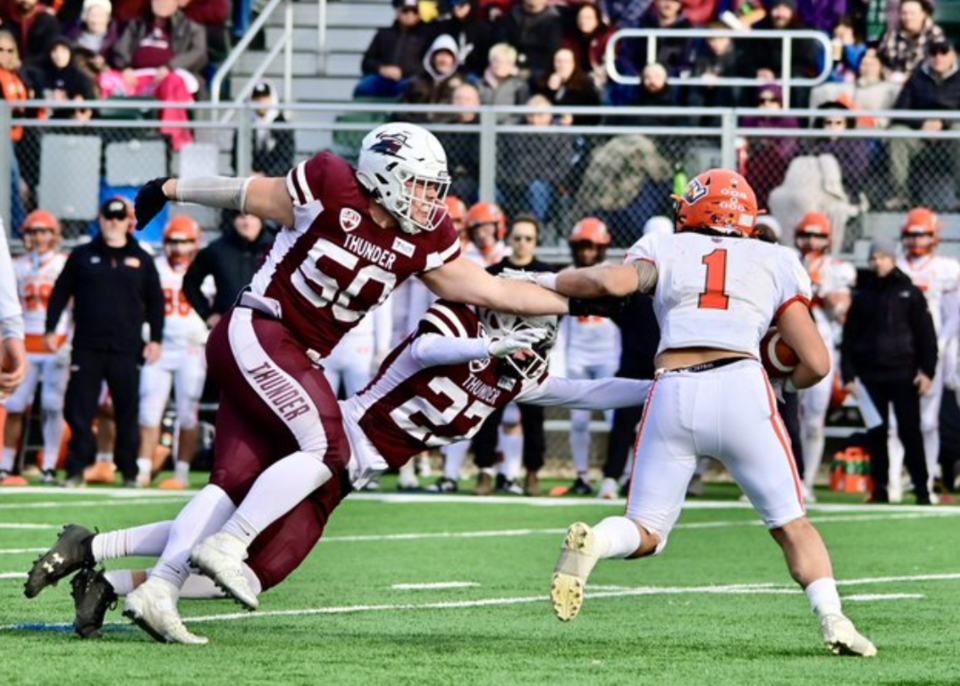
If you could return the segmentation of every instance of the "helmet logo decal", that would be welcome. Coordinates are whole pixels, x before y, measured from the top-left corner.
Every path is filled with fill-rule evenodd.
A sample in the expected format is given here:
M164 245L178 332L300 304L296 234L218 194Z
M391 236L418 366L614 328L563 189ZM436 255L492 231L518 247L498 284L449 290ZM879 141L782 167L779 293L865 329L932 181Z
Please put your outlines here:
M360 226L361 218L360 213L351 208L341 208L339 219L342 229L346 232L351 232Z
M694 204L707 195L708 191L698 178L694 178L687 186L684 193L684 200L689 204Z
M392 133L385 132L378 135L378 141L370 147L371 151L394 157L400 157L398 154L402 148L408 147L407 142L408 134L404 132Z

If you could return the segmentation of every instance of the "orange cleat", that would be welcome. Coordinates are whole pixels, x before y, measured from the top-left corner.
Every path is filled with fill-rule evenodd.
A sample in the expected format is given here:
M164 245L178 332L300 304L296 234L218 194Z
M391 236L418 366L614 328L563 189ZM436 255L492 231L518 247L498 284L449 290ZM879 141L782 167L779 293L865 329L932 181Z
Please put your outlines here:
M93 465L85 469L83 473L84 481L88 484L116 484L116 473L117 469L115 464L111 462L98 462Z
M188 487L180 481L174 478L168 478L160 483L158 486L159 489L164 490L184 490Z
M0 486L5 487L24 487L28 485L27 480L18 475L9 475L0 482Z

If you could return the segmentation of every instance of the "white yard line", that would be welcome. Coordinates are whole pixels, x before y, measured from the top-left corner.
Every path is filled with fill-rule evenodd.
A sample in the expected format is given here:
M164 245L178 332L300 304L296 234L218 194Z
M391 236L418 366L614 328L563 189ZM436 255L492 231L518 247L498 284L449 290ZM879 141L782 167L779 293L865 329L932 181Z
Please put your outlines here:
M391 585L391 588L395 590L434 590L457 589L479 587L481 584L474 582L466 582L453 581L449 582L415 583L403 583Z
M47 552L48 548L22 548L18 549L0 549L0 555L9 555L30 554L43 553Z
M11 530L43 530L58 529L62 528L62 525L54 524L24 523L0 523L0 530L10 529Z
M11 572L9 573L0 573L0 579L6 580L19 579L23 579L27 577L27 574L22 572Z
M0 510L49 509L119 507L124 507L136 505L165 505L170 504L181 505L186 503L173 501L169 498L163 499L151 498L135 499L99 500L77 501L62 500L56 501L42 501L19 503L0 503Z

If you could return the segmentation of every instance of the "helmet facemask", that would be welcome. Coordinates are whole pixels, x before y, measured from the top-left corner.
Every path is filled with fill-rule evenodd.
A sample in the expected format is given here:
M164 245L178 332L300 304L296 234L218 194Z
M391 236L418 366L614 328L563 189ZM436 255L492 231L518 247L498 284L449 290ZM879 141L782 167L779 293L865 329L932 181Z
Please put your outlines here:
M528 329L543 329L548 332L547 336L535 345L532 350L503 358L507 364L512 376L525 380L537 380L548 371L550 353L556 341L559 319L555 316L522 316L496 312L480 308L479 313L487 335L492 338L502 338L513 332ZM517 355L525 355L518 360Z

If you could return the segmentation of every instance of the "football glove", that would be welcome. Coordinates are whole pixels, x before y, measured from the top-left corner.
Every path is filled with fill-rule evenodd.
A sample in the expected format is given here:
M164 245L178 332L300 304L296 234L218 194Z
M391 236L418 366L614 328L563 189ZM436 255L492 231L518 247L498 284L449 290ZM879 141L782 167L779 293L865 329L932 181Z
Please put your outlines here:
M519 352L532 350L533 346L545 338L548 332L542 328L530 328L510 332L505 337L492 339L488 347L489 355L500 358L507 357Z
M171 177L158 177L144 184L138 192L135 199L136 226L139 231L145 228L154 217L161 212L168 200L163 191L163 185Z

